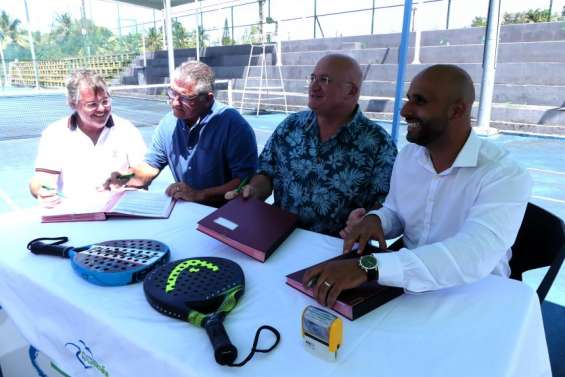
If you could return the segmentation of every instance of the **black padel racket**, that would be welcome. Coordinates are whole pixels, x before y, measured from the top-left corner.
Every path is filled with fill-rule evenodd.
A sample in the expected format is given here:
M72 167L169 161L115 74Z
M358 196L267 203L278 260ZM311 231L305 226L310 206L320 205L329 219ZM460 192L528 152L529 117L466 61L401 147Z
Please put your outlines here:
M170 254L169 248L159 241L142 239L117 240L107 241L80 247L74 247L61 244L68 241L68 237L58 237L56 238L39 238L29 242L27 247L33 254L58 256L70 259L73 269L82 277L92 283L105 286L116 286L134 283L142 281L149 271L167 262ZM44 241L53 241L48 243Z
M257 331L252 349L249 355L240 363L234 363L237 356L237 349L230 341L223 325L223 318L234 309L244 292L245 282L244 275L239 265L227 259L214 257L199 257L176 261L160 267L148 274L143 284L146 297L153 308L166 315L189 322L194 325L205 329L213 346L215 359L220 365L237 366L242 366L252 358L255 352L267 353L276 347L280 339L280 335L278 331L270 326L261 326ZM274 334L276 339L273 345L267 349L257 349L260 332L264 329L269 330Z

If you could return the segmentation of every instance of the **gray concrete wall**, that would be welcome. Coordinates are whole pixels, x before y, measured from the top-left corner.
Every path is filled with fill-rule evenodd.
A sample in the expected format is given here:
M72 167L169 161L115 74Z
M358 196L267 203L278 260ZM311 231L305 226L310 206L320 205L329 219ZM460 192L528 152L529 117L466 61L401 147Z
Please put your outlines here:
M547 127L565 124L565 112L557 109L565 105L565 28L565 22L518 25L506 25L501 28L501 43L498 50L492 118L504 128L509 124L532 124ZM312 71L316 62L323 56L331 52L345 53L359 61L366 76L361 95L375 98L362 101L362 108L367 111L386 115L392 112L392 99L395 93L399 34L382 34L282 42L283 62L282 73L287 91L300 94L287 99L292 109L300 109L305 107L307 87L304 80ZM407 66L404 90L416 74L431 64L450 63L459 65L469 73L474 81L478 98L482 73L482 64L484 28L469 28L465 29L426 31L422 33L421 64ZM218 79L234 79L234 89L243 89L244 77L249 56L250 45L206 48L201 59L213 67ZM130 77L124 77L123 82L135 84L135 76L142 74L147 83L164 83L168 74L167 56L165 50L151 54L146 68L132 67ZM195 49L175 50L177 65L186 60L195 58ZM272 52L268 54L268 77L278 78L278 72L273 65L277 57ZM260 76L259 68L250 68L250 76ZM258 81L250 79L249 86L258 86ZM278 80L265 83L272 86L278 85ZM412 60L413 49L409 49L409 61ZM274 108L279 105L275 100ZM258 64L256 59L251 64Z

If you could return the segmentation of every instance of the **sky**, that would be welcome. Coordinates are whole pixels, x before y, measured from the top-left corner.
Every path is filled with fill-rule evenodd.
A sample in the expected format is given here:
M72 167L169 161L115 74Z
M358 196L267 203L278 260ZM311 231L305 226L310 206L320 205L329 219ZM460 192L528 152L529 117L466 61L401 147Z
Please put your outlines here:
M85 2L86 16L98 25L107 27L117 34L146 29L160 22L162 12L107 0L27 0L30 13L30 22L32 30L49 31L55 15L67 12L76 18L80 18L81 1ZM255 23L258 19L257 4L252 0L206 0L199 4L191 4L173 8L173 16L177 16L189 31L195 29L197 16L192 14L201 6L203 10L212 10L203 14L204 29L217 28L209 33L211 41L220 40L225 18L231 26L231 5L248 4L234 8L234 18L236 26ZM313 38L314 20L306 17L314 15L314 0L270 0L271 17L277 20L296 18L296 20L281 22L279 32L283 40ZM365 11L339 15L329 15L318 18L324 37L371 34L371 11ZM488 9L488 0L451 0L450 28L469 27L474 17L486 17ZM375 0L375 6L386 8L375 11L374 33L400 32L402 25L402 7L389 7L402 3L402 0ZM445 29L448 0L441 0L423 4L417 12L417 22L421 30ZM373 0L317 0L317 14L323 14L371 8ZM537 8L544 9L549 7L550 0L501 0L501 13L523 11ZM5 10L11 17L19 18L25 28L26 22L24 0L0 0L0 11ZM565 4L565 0L553 0L553 12L560 12ZM236 40L243 34L245 27L235 27ZM318 37L322 35L319 26L316 31ZM265 3L265 16L269 12ZM223 11L218 7L226 7Z

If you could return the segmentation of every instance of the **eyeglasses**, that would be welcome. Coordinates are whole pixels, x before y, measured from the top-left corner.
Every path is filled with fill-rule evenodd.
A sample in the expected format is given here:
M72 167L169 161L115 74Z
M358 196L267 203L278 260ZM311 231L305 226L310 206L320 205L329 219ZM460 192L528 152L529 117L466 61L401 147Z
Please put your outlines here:
M322 75L318 76L314 74L312 74L306 78L306 81L308 85L312 85L316 80L320 85L325 86L334 81L333 79L326 75Z
M167 96L169 97L169 101L170 103L174 101L176 99L178 99L180 103L185 105L188 106L195 103L196 100L205 93L200 93L190 96L181 95L181 94L172 89L168 89L167 92Z
M88 111L96 111L101 104L104 108L109 108L111 105L111 97L107 97L99 101L95 101L83 103L83 107Z

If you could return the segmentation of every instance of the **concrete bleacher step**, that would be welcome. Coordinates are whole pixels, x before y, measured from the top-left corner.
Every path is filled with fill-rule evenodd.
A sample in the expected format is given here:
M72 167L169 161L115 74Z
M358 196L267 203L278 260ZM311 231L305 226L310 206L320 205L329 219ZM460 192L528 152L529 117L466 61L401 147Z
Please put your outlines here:
M565 61L565 41L546 41L542 42L501 43L499 46L497 63L513 62L555 62L559 63ZM283 53L283 64L287 66L306 65L315 65L318 60L329 53L342 53L351 56L361 64L398 64L398 47L384 47L382 48L371 48L348 50L302 51ZM422 46L420 50L420 62L429 64L446 63L458 64L467 63L482 63L484 46L480 44L468 44L464 45L452 45ZM409 47L408 56L408 61L412 62L414 55L414 49Z
M563 62L529 62L501 63L497 64L495 83L500 84L527 85L565 85L565 75L555 73L565 72L565 61ZM361 67L365 75L365 80L386 81L394 81L396 78L397 68L397 64L362 64ZM313 71L314 65L306 65L282 66L281 68L284 79L306 79ZM457 65L467 71L475 83L480 83L482 76L482 65L479 63L464 63ZM418 73L433 64L409 64L406 69L405 80L410 82ZM277 77L277 67L267 67L267 74L271 77Z
M565 22L501 26L495 82L492 115L493 122L508 130L514 123L518 129L525 129L525 123L544 132L561 132L560 124L565 124L562 108L565 104L565 74ZM361 104L365 110L386 118L392 111L392 99L395 93L398 48L400 33L393 34L369 35L282 42L284 64L281 68L286 92L292 92L287 98L290 108L297 110L305 107L307 87L305 80L313 71L315 63L323 56L331 52L338 52L351 55L359 61L365 76ZM422 31L421 64L409 64L406 70L404 90L408 88L409 83L420 71L433 64L440 63L454 63L466 70L474 81L478 98L483 70L482 61L485 28L468 28L464 29ZM202 59L212 66L218 79L232 79L235 91L243 89L250 45L211 47L203 50ZM143 77L147 84L168 82L168 67L166 50L149 54L147 68L139 68L139 60L126 73ZM262 82L267 86L278 86L278 67L274 66L276 57L272 52L268 59L267 76L274 79ZM195 49L175 50L176 63L195 57ZM260 67L249 67L249 77L260 76ZM259 87L259 80L251 78L247 81L249 87ZM412 48L409 52L409 62L413 53ZM123 81L133 82L132 77Z
M565 136L565 108L538 106L516 105L500 103L493 103L492 108L491 123L494 127L512 132L529 133L543 135L558 135ZM374 117L382 119L390 119L394 108L394 99L385 97L362 97L359 102L361 109ZM296 111L307 109L307 96L302 94L287 96L287 102L289 110ZM281 101L270 101L269 96L265 96L261 104L269 104L274 109L283 110ZM239 106L242 94L235 91L232 95L235 107ZM246 92L246 105L252 103L257 96ZM478 102L473 106L472 117L476 119L478 112ZM221 100L227 100L227 93L223 91L216 96Z
M318 39L300 40L283 42L283 54L289 52L333 50L340 50L349 49L348 43L355 42L359 43L362 48L377 48L398 47L400 43L400 33L391 33L389 34L367 35L344 37ZM565 21L561 22L503 25L500 32L500 39L501 43L552 41L565 40ZM458 29L425 31L421 32L421 46L452 45L479 44L484 43L485 27L480 27ZM411 33L410 42L413 47L414 33Z

